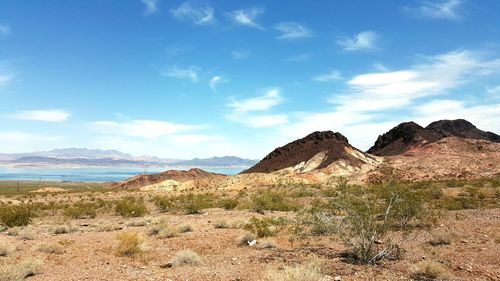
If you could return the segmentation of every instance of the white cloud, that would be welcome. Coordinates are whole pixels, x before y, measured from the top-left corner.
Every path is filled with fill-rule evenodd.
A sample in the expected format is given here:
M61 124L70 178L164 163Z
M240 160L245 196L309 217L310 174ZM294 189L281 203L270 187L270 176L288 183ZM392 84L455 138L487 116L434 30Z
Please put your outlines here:
M377 48L378 34L373 31L364 31L357 34L352 37L342 38L338 39L337 42L344 50L349 51L353 51L372 50Z
M250 98L242 100L232 100L227 106L231 108L236 112L262 111L264 111L282 103L283 99L281 95L281 90L278 88L272 88L262 95L257 97Z
M435 1L431 2L429 1L425 1L418 7L413 8L409 8L410 11L416 12L419 16L438 19L457 20L461 18L460 12L460 8L464 1L458 0L444 0L442 1Z
M263 8L253 7L254 8L236 10L227 13L228 16L235 24L247 26L263 29L263 27L256 22L256 18L260 15L264 13L264 9Z
M72 115L66 111L60 110L32 110L30 111L19 111L10 115L12 118L22 120L42 121L49 122L61 122L66 120Z
M145 5L146 9L145 11L145 15L149 15L157 13L159 11L157 6L158 2L158 0L141 0L141 2Z
M487 90L486 88L488 95L492 98L500 98L500 85L493 87L487 87Z
M329 73L320 75L313 77L313 80L319 82L327 82L339 80L342 80L342 76L340 72L335 70L334 70L330 72Z
M13 78L13 76L11 75L0 74L0 87L3 86L5 86L11 82Z
M234 59L238 59L239 60L248 58L251 54L251 51L247 50L234 50L236 51L232 51L231 54Z
M308 28L302 24L294 22L282 22L277 24L276 24L274 28L278 31L282 34L276 38L280 39L295 39L311 37L313 36L312 31Z
M6 25L0 24L0 38L3 37L4 37L10 34L10 26Z
M288 116L285 114L265 114L259 115L237 114L226 115L226 118L232 121L241 123L254 128L261 128L278 126L288 124Z
M454 51L439 55L427 57L422 57L424 62L402 70L390 72L378 72L358 75L347 81L347 92L331 97L330 102L336 105L340 111L378 111L407 105L416 99L428 96L444 94L449 90L454 89L473 80L500 70L500 59L486 60L475 53L467 50L460 51Z
M197 82L198 80L198 73L201 69L198 67L194 66L190 66L186 68L178 68L178 67L174 65L175 66L170 66L165 69L165 70L161 72L161 75L165 76L165 77L181 79L189 79L193 81L193 82Z
M211 90L215 92L218 84L228 82L228 80L226 79L224 79L220 76L213 76L209 82L209 86Z
M449 119L466 119L480 129L497 133L500 133L500 103L472 105L467 105L465 101L451 100L433 100L416 107L413 111L415 121L424 126L436 120Z
M206 3L202 2L194 1L188 1L183 3L175 9L171 9L170 12L174 18L181 20L188 21L198 25L207 25L215 23L214 11L213 7L212 7Z
M60 143L64 140L64 136L50 135L37 134L15 131L0 131L0 144L1 152L14 153L20 153L30 151L34 151L47 150L47 148L56 148L62 144Z
M181 132L198 129L202 128L204 126L194 125L180 124L155 120L131 120L122 122L110 121L97 121L92 123L92 126L101 132L107 134L126 136L150 139L159 138L159 137L173 135Z

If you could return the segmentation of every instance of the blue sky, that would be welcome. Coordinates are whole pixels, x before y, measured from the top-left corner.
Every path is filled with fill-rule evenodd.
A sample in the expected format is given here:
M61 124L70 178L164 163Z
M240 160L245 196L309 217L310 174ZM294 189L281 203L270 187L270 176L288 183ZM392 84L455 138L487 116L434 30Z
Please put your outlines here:
M137 155L183 158L233 155L259 159L276 147L317 130L339 131L348 137L352 144L362 149L368 149L379 135L401 122L413 120L423 125L438 119L466 118L484 130L500 133L500 2L495 0L381 1L199 1L145 0L69 1L41 0L28 1L4 0L0 3L0 152L19 152L67 147L83 147L119 150Z

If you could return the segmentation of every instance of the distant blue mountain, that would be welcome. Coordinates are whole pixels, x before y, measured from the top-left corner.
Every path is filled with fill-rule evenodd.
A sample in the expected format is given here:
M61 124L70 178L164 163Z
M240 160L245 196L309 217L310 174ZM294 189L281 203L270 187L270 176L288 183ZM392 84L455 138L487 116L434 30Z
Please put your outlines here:
M233 156L225 156L223 157L217 157L205 158L201 159L199 158L195 158L191 160L180 161L171 163L171 165L185 166L196 167L208 167L223 166L227 167L232 166L240 166L249 167L254 165L259 161L257 160L245 159Z

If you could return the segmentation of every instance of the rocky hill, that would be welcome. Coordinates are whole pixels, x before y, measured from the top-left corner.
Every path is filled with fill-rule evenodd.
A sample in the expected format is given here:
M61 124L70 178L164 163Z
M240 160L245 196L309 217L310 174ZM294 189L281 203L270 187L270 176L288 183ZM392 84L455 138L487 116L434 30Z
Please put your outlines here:
M431 123L425 128L413 122L406 122L400 124L386 133L379 136L374 145L367 152L374 155L383 156L400 155L412 149L423 146L427 144L432 143L447 137L457 137L469 139L480 139L495 142L500 142L500 136L490 132L486 132L479 129L469 122L461 118L456 120L442 120Z
M366 163L366 159L371 157L350 145L346 137L339 133L335 133L331 131L318 131L308 135L301 139L292 142L282 147L277 148L269 154L258 163L242 173L268 173L286 169L302 173L325 168L337 161L342 160L348 165L358 167Z
M203 170L197 168L193 168L187 171L175 170L170 170L160 173L156 174L144 175L139 175L131 178L122 182L115 184L114 187L129 189L140 188L149 185L160 183L166 181L172 181L180 183L190 181L205 179L218 178L222 178L226 177L225 175L214 173L207 172Z

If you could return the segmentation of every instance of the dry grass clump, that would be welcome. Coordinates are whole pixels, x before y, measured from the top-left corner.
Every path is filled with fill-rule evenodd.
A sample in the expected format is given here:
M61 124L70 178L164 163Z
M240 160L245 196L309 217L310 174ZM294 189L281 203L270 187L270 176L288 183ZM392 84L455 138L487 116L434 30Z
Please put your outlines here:
M248 246L248 244L249 242L257 239L257 237L255 234L248 232L247 232L238 237L236 241L239 246Z
M186 265L193 266L199 265L202 263L202 259L200 257L197 253L193 251L188 249L189 250L184 250L177 252L174 256L170 261L170 264L172 264L172 266L182 266Z
M8 256L10 254L15 251L15 247L11 245L4 242L0 243L0 257L4 256Z
M416 266L416 268L413 272L411 277L415 280L449 280L451 277L451 275L447 269L441 264L436 262L430 261L419 262Z
M53 226L50 231L51 233L55 235L66 234L73 232L75 230L72 226L68 224L69 225L61 225Z
M64 248L61 244L55 243L47 243L43 242L35 246L35 250L39 252L41 252L49 254L60 254L64 253Z
M193 230L192 226L187 224L183 225L182 225L178 228L178 232L180 233L183 233L192 232Z
M219 220L214 223L214 227L217 229L224 229L229 228L229 225L227 221L223 220Z
M158 224L160 225L155 225L148 229L148 235L152 236L156 236L159 238L170 238L174 237L178 234L179 230L172 226L168 224Z
M432 246L449 245L451 244L454 238L454 234L453 233L445 232L436 232L432 233L432 236L428 243L432 245Z
M115 246L115 251L116 255L121 256L133 256L142 252L143 252L143 248L144 238L139 232L124 232L117 234L117 242Z
M28 258L22 261L15 264L0 264L0 281L18 281L23 280L27 277L35 275L39 272L39 268L43 265L43 261L37 258Z
M15 227L17 228L12 228L7 231L7 235L11 236L15 236L22 240L34 240L35 238L35 234L31 230L19 228L20 227Z
M325 275L323 271L324 266L323 261L318 258L314 256L306 263L293 266L286 266L281 270L272 269L268 271L265 280L272 281L318 281L325 280Z

